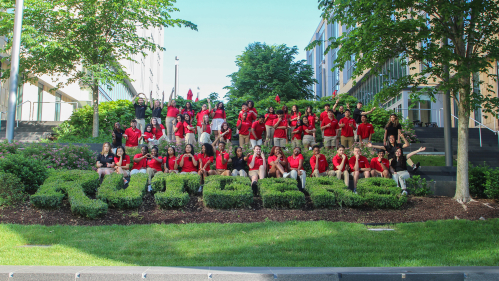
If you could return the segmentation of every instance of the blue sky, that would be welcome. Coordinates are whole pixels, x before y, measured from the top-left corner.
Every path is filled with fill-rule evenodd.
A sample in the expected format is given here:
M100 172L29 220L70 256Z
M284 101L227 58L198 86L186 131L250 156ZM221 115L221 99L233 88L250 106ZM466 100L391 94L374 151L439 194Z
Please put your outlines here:
M165 33L164 74L163 81L165 92L169 92L174 84L174 62L175 56L179 56L179 94L185 97L190 87L196 96L196 88L200 86L200 98L205 97L212 92L218 92L221 97L227 92L222 88L230 84L230 80L226 76L238 70L234 62L237 56L241 54L247 45L254 42L264 42L270 45L283 43L290 47L296 45L300 52L296 59L305 59L305 47L309 42L320 21L320 13L317 0L255 0L251 1L229 0L177 0L176 6L181 12L173 13L172 17L188 20L198 25L198 32L183 28L166 28Z

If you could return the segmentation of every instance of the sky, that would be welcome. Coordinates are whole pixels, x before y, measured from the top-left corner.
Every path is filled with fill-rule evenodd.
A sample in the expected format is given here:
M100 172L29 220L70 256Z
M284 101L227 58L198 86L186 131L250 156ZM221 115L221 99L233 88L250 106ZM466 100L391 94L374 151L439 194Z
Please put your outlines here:
M212 92L217 92L221 98L228 91L224 87L230 85L230 79L226 76L238 70L235 64L236 56L241 54L250 43L257 42L264 42L269 45L280 44L285 44L289 47L297 46L300 52L295 59L306 59L306 53L304 49L310 41L321 20L317 0L254 0L250 1L232 0L177 0L175 7L179 8L181 12L171 13L172 18L178 18L190 21L197 25L198 31L185 28L171 27L165 29L164 38L164 72L163 83L165 92L170 92L174 85L175 69L175 56L179 56L179 78L178 93L185 98L190 87L196 97L197 87L200 87L200 98L206 97Z

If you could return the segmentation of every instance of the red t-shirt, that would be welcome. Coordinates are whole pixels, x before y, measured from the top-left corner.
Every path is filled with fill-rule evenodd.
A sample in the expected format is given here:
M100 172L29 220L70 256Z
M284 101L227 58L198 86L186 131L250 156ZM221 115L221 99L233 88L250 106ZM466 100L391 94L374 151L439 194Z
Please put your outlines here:
M309 133L304 130L311 130L315 129L315 126L310 123L309 123L308 127L307 125L303 125L301 126L303 131L304 135L313 135L313 133Z
M288 123L290 121L291 117L292 116L288 113L284 113L283 115L283 119L287 121Z
M130 163L130 159L129 155L125 155L122 160L121 167L126 166L128 166ZM116 157L115 155L114 159L114 163L115 162L117 166L117 164L119 161L120 157Z
M227 162L224 164L222 164L222 158L219 150L217 150L216 153L216 169L222 169L226 170L227 168L228 162ZM224 157L226 161L228 161L230 156L225 150L224 153L223 157Z
M203 128L202 132L207 132L205 133L211 134L211 127L208 123L205 127L204 129L202 125L199 127L202 127Z
M218 110L213 109L214 114L215 112L213 119L226 119L226 115L225 111L220 110L222 109L216 109Z
M161 172L162 171L161 166L162 163L158 162L153 158L147 160L147 167L154 169L159 172ZM163 159L163 158L159 156L158 159Z
M272 126L274 124L274 120L278 119L276 114L271 114L267 113L266 115L265 113L265 117L267 118L267 122L266 120L265 125Z
M369 160L364 156L360 155L362 156L359 156L359 169L362 168L370 168ZM357 157L353 156L349 159L349 164L352 171L354 170L354 169L356 158Z
M182 115L187 114L191 117L191 119L193 118L195 113L193 109L190 110L182 109L181 113Z
M141 136L142 136L142 132L137 128L134 130L131 128L127 128L125 131L125 133L128 137L126 141L126 146L129 147L133 147L138 146L138 141Z
M178 163L179 163L184 159L183 163L182 172L197 172L198 170L198 168L193 164L192 160L188 159L191 157L185 157L184 153L183 155L180 156ZM197 160L197 159L196 155L192 156Z
M230 129L228 129L229 132L224 135L223 138L226 142L231 140L232 136L232 130Z
M167 109L167 117L176 117L179 113L179 112L178 108L172 106L168 106Z
M345 126L341 128L341 136L348 137L353 137L354 135L353 129L357 127L356 126L355 120L352 118L343 117L339 122L339 124L345 124ZM353 124L353 127L350 126L350 124Z
M184 138L184 124L183 122L179 122L174 126L179 129L175 132L175 136L179 136L180 138Z
M316 115L314 114L307 116L307 118L309 122L310 125L311 123L313 127L315 127L316 117Z
M175 165L176 157L171 157L168 159L167 168L170 170L176 170L174 169ZM163 161L165 162L166 161L166 157L163 157Z
M274 136L274 138L285 138L287 137L286 130L287 129L275 129ZM282 119L278 126L278 127L283 126L287 126L287 124L288 124L286 119ZM278 124L277 123L279 119L275 119L272 125Z
M255 159L253 168L248 169L251 171L254 170L258 170L261 165L262 167L263 163L263 158L261 156L257 156ZM254 155L250 155L248 158L248 167L251 162L252 162L253 156Z
M298 126L300 127L296 128L291 132L293 133L292 140L297 139L297 140L301 140L302 138L303 126Z
M186 122L184 120L184 132L185 134L190 133L195 133L194 129L190 130L189 131L188 126L193 127L195 126L190 125Z
M258 113L256 109L254 108L249 108L248 111L248 118L252 121L256 120L258 115Z
M298 120L301 118L301 113L299 112L297 113L293 113L290 118L290 120L295 118L298 117ZM296 127L297 121L297 120L293 120L292 122L291 120L291 126Z
M146 169L147 167L147 158L143 158L142 160L138 162L134 162L133 164L133 168L131 169ZM143 156L141 153L134 155L134 159L139 158Z
M319 159L319 168L318 166L319 173L322 173L326 171L328 167L328 165L326 157L322 154L320 154ZM310 159L310 164L313 172L315 170L316 160L316 155L312 155L312 156Z
M156 140L159 140L163 135L163 131L161 131L165 129L165 128L161 123L160 125L160 130L157 130L154 126L152 130L152 131L155 136L156 136Z
M145 137L144 138L147 143L149 142L149 139L154 139L154 134L151 132L144 132Z
M209 114L209 110L202 110L196 114L197 126L199 126L200 127L202 123L204 116Z
M260 122L256 121L252 123L252 128L257 138L257 139L250 133L250 139L256 140L259 140L262 139L263 132L266 130L265 124L261 124Z
M250 115L248 111L244 111L242 110L239 112L238 119L238 120L242 119L243 115L244 112L248 113L247 114L247 118L246 119L250 121L251 121L251 119Z
M371 159L371 161L370 165L372 169L375 169L380 172L383 172L383 168L379 162L378 159L378 157L374 157L376 158ZM385 166L388 170L390 166L389 160L385 158L382 158L382 162Z
M290 155L287 159L290 166L290 168L297 169L299 165L299 161L304 159L302 154L299 154L296 158L296 159L291 156ZM303 170L303 166L302 164L302 168ZM327 164L327 161L326 162Z
M337 166L341 165L341 164L343 160L340 156L336 155L335 155L332 160L333 166L334 166L334 170L337 170ZM346 160L345 158L345 163L343 167L342 172L345 171L346 168L349 164L349 160L347 156L345 154Z
M338 123L336 119L331 120L327 115L322 121L321 126L322 127L326 125L331 123L331 126L324 129L324 136L332 137L336 136L336 130L339 129Z
M372 124L367 123L367 124L362 123L358 125L357 132L361 139L368 139L371 134L374 134L374 128Z
M273 156L269 156L267 162L268 160L268 169L271 169L272 167L271 163L277 159L277 156L275 155L271 155ZM284 159L284 156L281 156L279 159L279 161L284 161L285 157Z
M205 166L208 161L212 161L210 162L213 163L214 157L212 156L206 157L204 154L200 153L197 156L198 161L202 161L202 167L200 162L198 165L200 169L201 168ZM208 165L207 165L205 170L208 171L210 171L211 165L212 164Z
M236 126L242 125L241 126L239 130L239 134L243 135L247 135L249 134L249 130L251 127L251 122L248 118L244 121L238 120Z
M328 117L328 113L329 112L325 111L321 113L319 117L319 121L321 121L321 122L326 118Z

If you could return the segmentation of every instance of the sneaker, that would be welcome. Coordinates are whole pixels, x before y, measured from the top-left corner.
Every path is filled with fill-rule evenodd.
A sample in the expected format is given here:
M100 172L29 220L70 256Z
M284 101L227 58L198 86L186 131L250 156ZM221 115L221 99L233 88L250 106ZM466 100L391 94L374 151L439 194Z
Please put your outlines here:
M148 192L151 192L152 190L152 189L151 185L148 185Z
M408 194L406 190L405 189L402 193L402 195L407 196Z
M203 186L201 185L198 190L198 193L201 193L203 189Z
M417 163L413 165L413 172L416 172L420 166L420 162L417 162Z
M254 183L253 181L251 185L254 195L255 195L255 197L258 192L258 186L256 181L254 181Z
M356 188L354 188L353 193L356 194L357 194Z
M283 175L283 178L289 178L290 177L290 173L285 172Z
M126 185L128 182L128 180L124 178L124 184Z

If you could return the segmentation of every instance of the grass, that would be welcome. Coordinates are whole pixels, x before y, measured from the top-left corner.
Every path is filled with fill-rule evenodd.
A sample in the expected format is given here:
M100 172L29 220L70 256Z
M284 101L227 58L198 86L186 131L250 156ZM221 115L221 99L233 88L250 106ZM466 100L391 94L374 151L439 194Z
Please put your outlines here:
M412 155L411 160L415 163L420 162L422 167L423 166L446 166L445 163L445 156L433 155ZM457 166L457 162L454 158L453 161L453 166Z
M242 224L162 224L122 226L53 226L0 224L0 265L117 266L133 265L150 266L233 266L358 267L453 266L499 266L499 218L485 221L452 220L390 225L395 231L376 232L361 224L334 222L269 222ZM47 248L35 247L18 247L25 245L53 245Z

